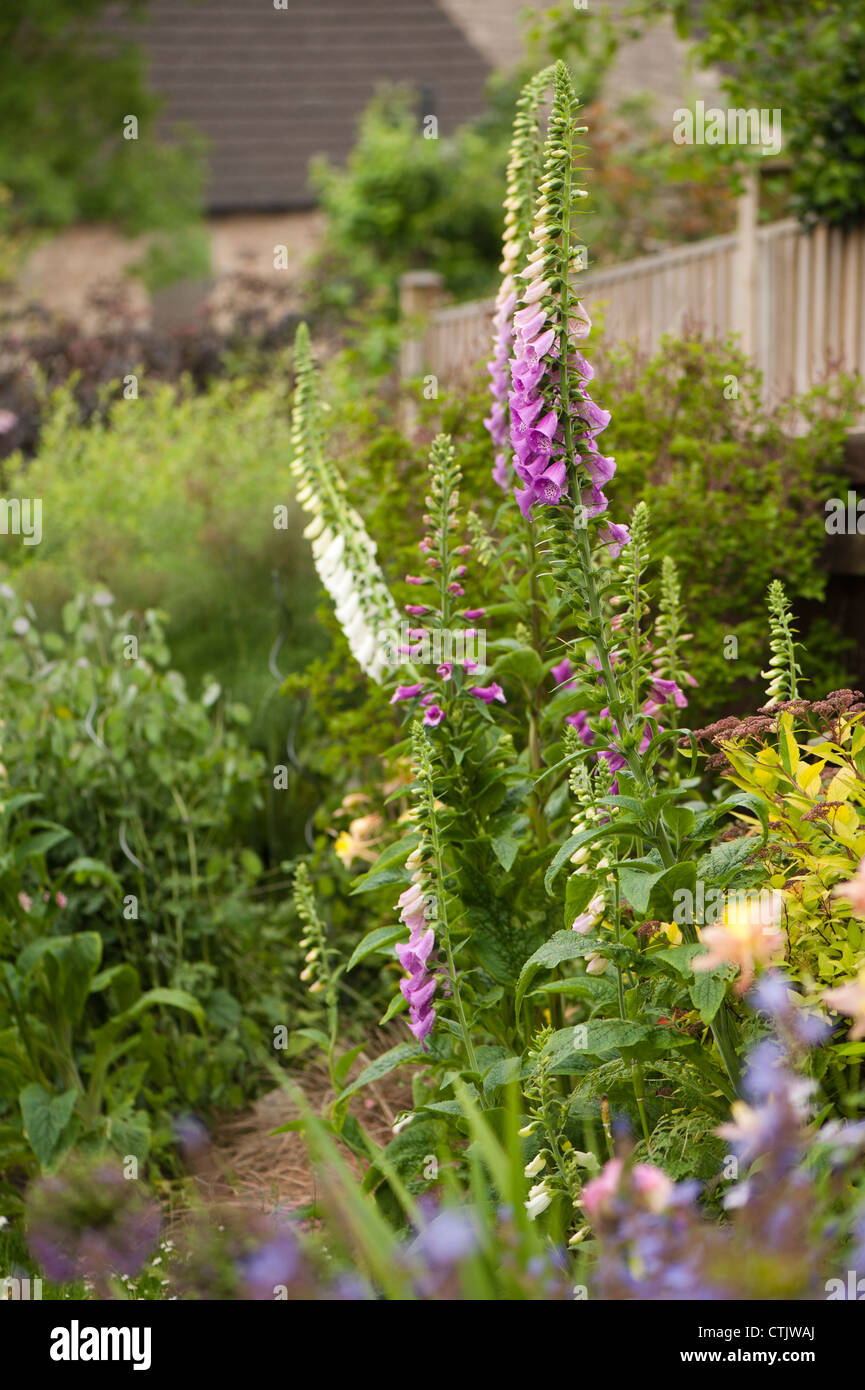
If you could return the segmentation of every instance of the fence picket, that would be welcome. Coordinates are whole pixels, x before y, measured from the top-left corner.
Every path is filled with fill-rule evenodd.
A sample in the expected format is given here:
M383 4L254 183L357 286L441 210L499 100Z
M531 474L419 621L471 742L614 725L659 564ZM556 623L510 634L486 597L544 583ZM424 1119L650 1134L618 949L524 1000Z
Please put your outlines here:
M833 366L865 374L865 228L843 231L820 226L810 234L789 219L757 229L757 272L754 359L765 375L764 391L767 404L783 398L791 388L799 392L824 379ZM736 235L711 238L580 276L577 283L591 318L603 307L608 342L633 343L642 354L655 351L663 334L687 329L722 338L741 322L737 301L742 292L736 257ZM490 354L494 300L485 300L438 309L430 316L423 345L427 368L449 386L470 373Z

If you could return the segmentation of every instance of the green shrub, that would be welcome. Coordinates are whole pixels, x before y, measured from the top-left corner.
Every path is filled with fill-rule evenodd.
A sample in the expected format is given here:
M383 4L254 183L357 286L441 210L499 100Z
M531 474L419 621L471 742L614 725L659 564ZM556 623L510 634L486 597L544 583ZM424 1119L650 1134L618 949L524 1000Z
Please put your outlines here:
M30 461L13 455L3 468L6 493L43 498L43 538L40 546L24 547L18 537L0 537L0 556L15 569L17 587L52 623L58 621L62 605L83 588L103 583L115 596L120 608L161 608L170 615L169 638L180 669L192 680L210 672L238 697L254 707L276 690L267 657L281 628L291 632L279 655L285 670L305 663L322 645L310 618L316 587L299 511L291 504L287 488L288 429L283 384L277 376L274 385L253 391L243 379L215 382L205 394L193 395L188 383L143 385L140 398L115 400L88 427L79 424L71 387L58 390L50 403L38 457ZM285 528L276 529L274 508L289 503Z
M106 591L65 604L62 634L38 630L32 605L21 605L9 584L0 592L0 705L3 711L3 836L0 845L2 991L0 995L0 1134L10 1146L10 1163L22 1163L22 1120L37 1161L49 1165L68 1144L108 1142L143 1159L152 1143L170 1141L169 1115L183 1109L238 1105L261 1084L263 1050L272 1046L274 1026L306 1018L292 908L279 880L246 845L269 779L264 759L246 746L247 710L210 682L200 699L191 696L180 673L172 671L158 613L117 614Z

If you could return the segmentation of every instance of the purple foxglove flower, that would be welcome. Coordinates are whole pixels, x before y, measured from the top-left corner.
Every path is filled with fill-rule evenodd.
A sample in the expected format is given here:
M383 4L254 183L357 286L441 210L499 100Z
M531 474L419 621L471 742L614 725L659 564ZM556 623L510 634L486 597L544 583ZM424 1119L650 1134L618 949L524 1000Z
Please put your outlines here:
M566 481L566 466L563 460L559 460L548 468L536 481L536 489L539 499L546 503L559 503L564 490Z
M424 1040L433 1027L435 1014L431 1003L436 987L436 980L426 967L434 956L435 937L433 928L426 925L424 895L422 884L418 880L403 896L408 900L401 913L401 919L410 929L409 942L396 944L396 954L407 977L400 981L400 989L409 1004L409 1029L426 1050Z
M590 747L594 744L596 736L590 727L588 721L588 714L584 711L579 711L566 717L566 722L570 724L577 729L584 746Z
M604 430L612 419L609 412L600 408L586 396L571 403L571 414L585 424L584 435L594 436Z
M515 313L513 320L515 327L528 338L533 337L547 319L542 308L534 304L530 304Z
M650 690L650 698L660 705L667 703L672 700L677 708L685 708L688 702L686 697L675 681L654 676Z
M436 727L442 722L445 717L445 711L439 706L435 704L431 704L426 709L423 718L423 724L432 727Z
M481 687L477 686L470 688L469 693L489 704L494 701L499 701L506 704L506 698L502 689L496 682L492 682L488 687Z
M615 459L608 457L596 452L593 452L582 456L582 463L586 468L594 484L601 487L612 479L616 471Z
M570 688L576 683L571 678L574 672L573 665L569 657L565 656L561 662L552 666L551 670L551 674L555 682L556 686L564 686L564 688Z
M392 696L390 702L392 704L402 700L417 698L425 688L421 682L413 685L399 685Z
M601 540L608 546L611 556L614 560L619 557L622 550L630 541L630 532L628 526L614 523L610 523L601 534Z

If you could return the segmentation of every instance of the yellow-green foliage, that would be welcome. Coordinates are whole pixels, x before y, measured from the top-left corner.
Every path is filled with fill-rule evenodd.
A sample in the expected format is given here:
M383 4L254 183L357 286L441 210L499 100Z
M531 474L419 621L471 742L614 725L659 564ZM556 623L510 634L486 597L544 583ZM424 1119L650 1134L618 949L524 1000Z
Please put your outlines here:
M839 716L835 728L837 740L796 735L794 713L787 711L778 717L777 744L761 745L747 739L724 742L724 751L732 767L729 780L766 803L770 828L769 885L783 890L784 914L790 945L790 965L809 990L838 983L865 963L865 930L843 898L832 895L832 887L851 878L865 851L865 715Z

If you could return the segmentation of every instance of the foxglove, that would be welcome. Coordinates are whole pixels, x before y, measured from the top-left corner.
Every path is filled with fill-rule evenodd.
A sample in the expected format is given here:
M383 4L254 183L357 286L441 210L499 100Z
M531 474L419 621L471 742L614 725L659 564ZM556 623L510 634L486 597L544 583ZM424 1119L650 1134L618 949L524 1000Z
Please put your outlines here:
M493 356L487 369L491 378L492 408L484 422L496 448L493 478L506 491L511 480L508 402L510 387L510 367L514 330L513 318L517 300L515 274L527 254L535 176L535 167L539 151L539 109L550 84L551 68L533 77L525 86L517 102L507 175L501 271L502 277L497 297L494 318Z
M353 655L363 671L379 684L389 664L387 634L398 624L398 613L376 558L376 547L356 510L349 505L344 482L335 466L324 458L318 389L306 324L299 325L295 342L296 387L292 420L293 457L290 466L298 484L297 501L313 517L303 534L310 542L317 572L335 607L335 612Z

